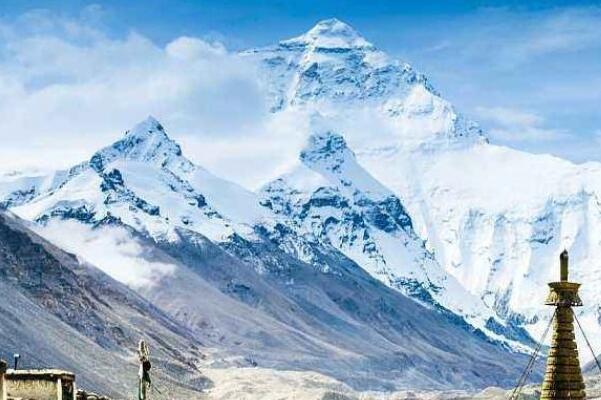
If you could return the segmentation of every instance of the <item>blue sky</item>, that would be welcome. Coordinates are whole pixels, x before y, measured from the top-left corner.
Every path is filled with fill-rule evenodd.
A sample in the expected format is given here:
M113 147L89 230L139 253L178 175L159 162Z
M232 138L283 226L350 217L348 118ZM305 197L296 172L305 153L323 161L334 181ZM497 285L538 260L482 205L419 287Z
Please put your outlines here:
M23 130L23 137L31 136L30 143L40 149L51 149L54 138L64 134L75 147L61 159L71 161L100 144L108 134L103 133L129 121L126 115L119 115L114 107L100 108L99 115L112 114L112 120L93 120L91 112L110 97L105 93L123 87L123 81L102 88L97 83L103 76L112 81L142 67L152 69L148 62L138 65L128 56L139 53L138 62L150 54L158 54L172 42L183 36L197 38L231 52L249 47L266 45L304 32L321 19L336 17L352 25L367 39L392 55L406 61L428 76L436 88L461 111L481 123L488 131L492 141L535 152L549 152L579 162L601 158L601 2L556 1L534 2L512 1L446 1L428 2L380 1L360 2L324 0L320 1L164 1L160 0L91 2L87 1L7 1L0 2L0 33L4 42L0 47L0 77L4 70L5 93L19 93L23 105L5 110L6 115L19 115L25 123L8 125L5 130ZM49 94L44 89L48 82L80 83L80 92L92 84L98 99L90 99L89 112L57 123L50 115L33 124L24 110L36 106L40 113L66 110L76 101L63 92ZM149 104L150 111L128 107L127 113L136 114L168 112L154 104ZM217 48L210 53L217 58L216 64L233 68ZM116 56L126 59L127 70L120 71ZM88 135L76 134L91 124L97 125ZM99 63L109 64L101 72ZM13 150L23 146L16 142ZM176 104L189 104L178 99ZM61 103L56 98L68 99Z

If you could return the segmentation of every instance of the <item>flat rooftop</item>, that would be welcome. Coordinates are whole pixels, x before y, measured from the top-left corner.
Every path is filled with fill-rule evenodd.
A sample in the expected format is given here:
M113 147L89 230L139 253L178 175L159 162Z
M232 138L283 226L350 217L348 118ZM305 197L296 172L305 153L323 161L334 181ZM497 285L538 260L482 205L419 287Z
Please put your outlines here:
M16 380L34 379L41 380L54 380L58 379L69 380L75 380L75 374L71 372L63 370L55 369L8 369L6 372L6 378Z

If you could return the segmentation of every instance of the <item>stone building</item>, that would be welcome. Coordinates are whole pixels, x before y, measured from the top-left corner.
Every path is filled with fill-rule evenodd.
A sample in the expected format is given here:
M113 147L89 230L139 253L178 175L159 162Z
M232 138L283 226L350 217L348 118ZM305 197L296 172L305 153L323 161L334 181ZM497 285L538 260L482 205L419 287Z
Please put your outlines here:
M6 361L0 360L0 400L111 400L108 397L82 390L77 390L75 383L75 375L67 371L52 369L28 370L8 370Z
M75 374L66 371L51 369L43 369L39 370L7 370L2 374L1 381L2 390L0 400L22 399L33 400L76 400Z

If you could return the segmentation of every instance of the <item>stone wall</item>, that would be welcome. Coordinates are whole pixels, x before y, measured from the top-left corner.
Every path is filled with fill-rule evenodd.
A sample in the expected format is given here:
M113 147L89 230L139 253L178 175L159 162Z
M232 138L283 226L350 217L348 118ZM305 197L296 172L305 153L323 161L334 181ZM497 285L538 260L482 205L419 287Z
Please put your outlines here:
M6 381L6 389L8 396L18 398L41 400L62 400L62 389L60 384L60 380L55 381L45 380L9 380Z
M7 364L4 360L0 360L0 400L6 400L6 391L5 378L5 374L7 370Z
M21 400L25 399L30 400L62 400L66 399L73 400L112 400L105 396L79 389L76 391L75 377L72 373L58 370L7 370L7 363L0 359L0 400Z

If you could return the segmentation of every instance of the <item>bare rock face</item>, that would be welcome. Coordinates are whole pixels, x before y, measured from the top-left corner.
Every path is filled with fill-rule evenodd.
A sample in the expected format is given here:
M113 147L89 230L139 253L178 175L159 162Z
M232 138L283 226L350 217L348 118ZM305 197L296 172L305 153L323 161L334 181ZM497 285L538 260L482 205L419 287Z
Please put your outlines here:
M12 353L20 352L22 368L57 367L70 370L77 374L77 384L117 397L124 397L137 378L137 366L133 358L138 340L143 337L150 343L156 367L155 376L160 380L167 379L174 384L174 391L178 391L178 384L186 385L184 392L192 398L209 383L196 372L195 364L202 356L199 350L200 346L187 331L138 295L92 266L80 263L76 257L57 248L30 231L24 222L6 213L0 213L0 292L3 298L0 304L0 357L10 359Z

